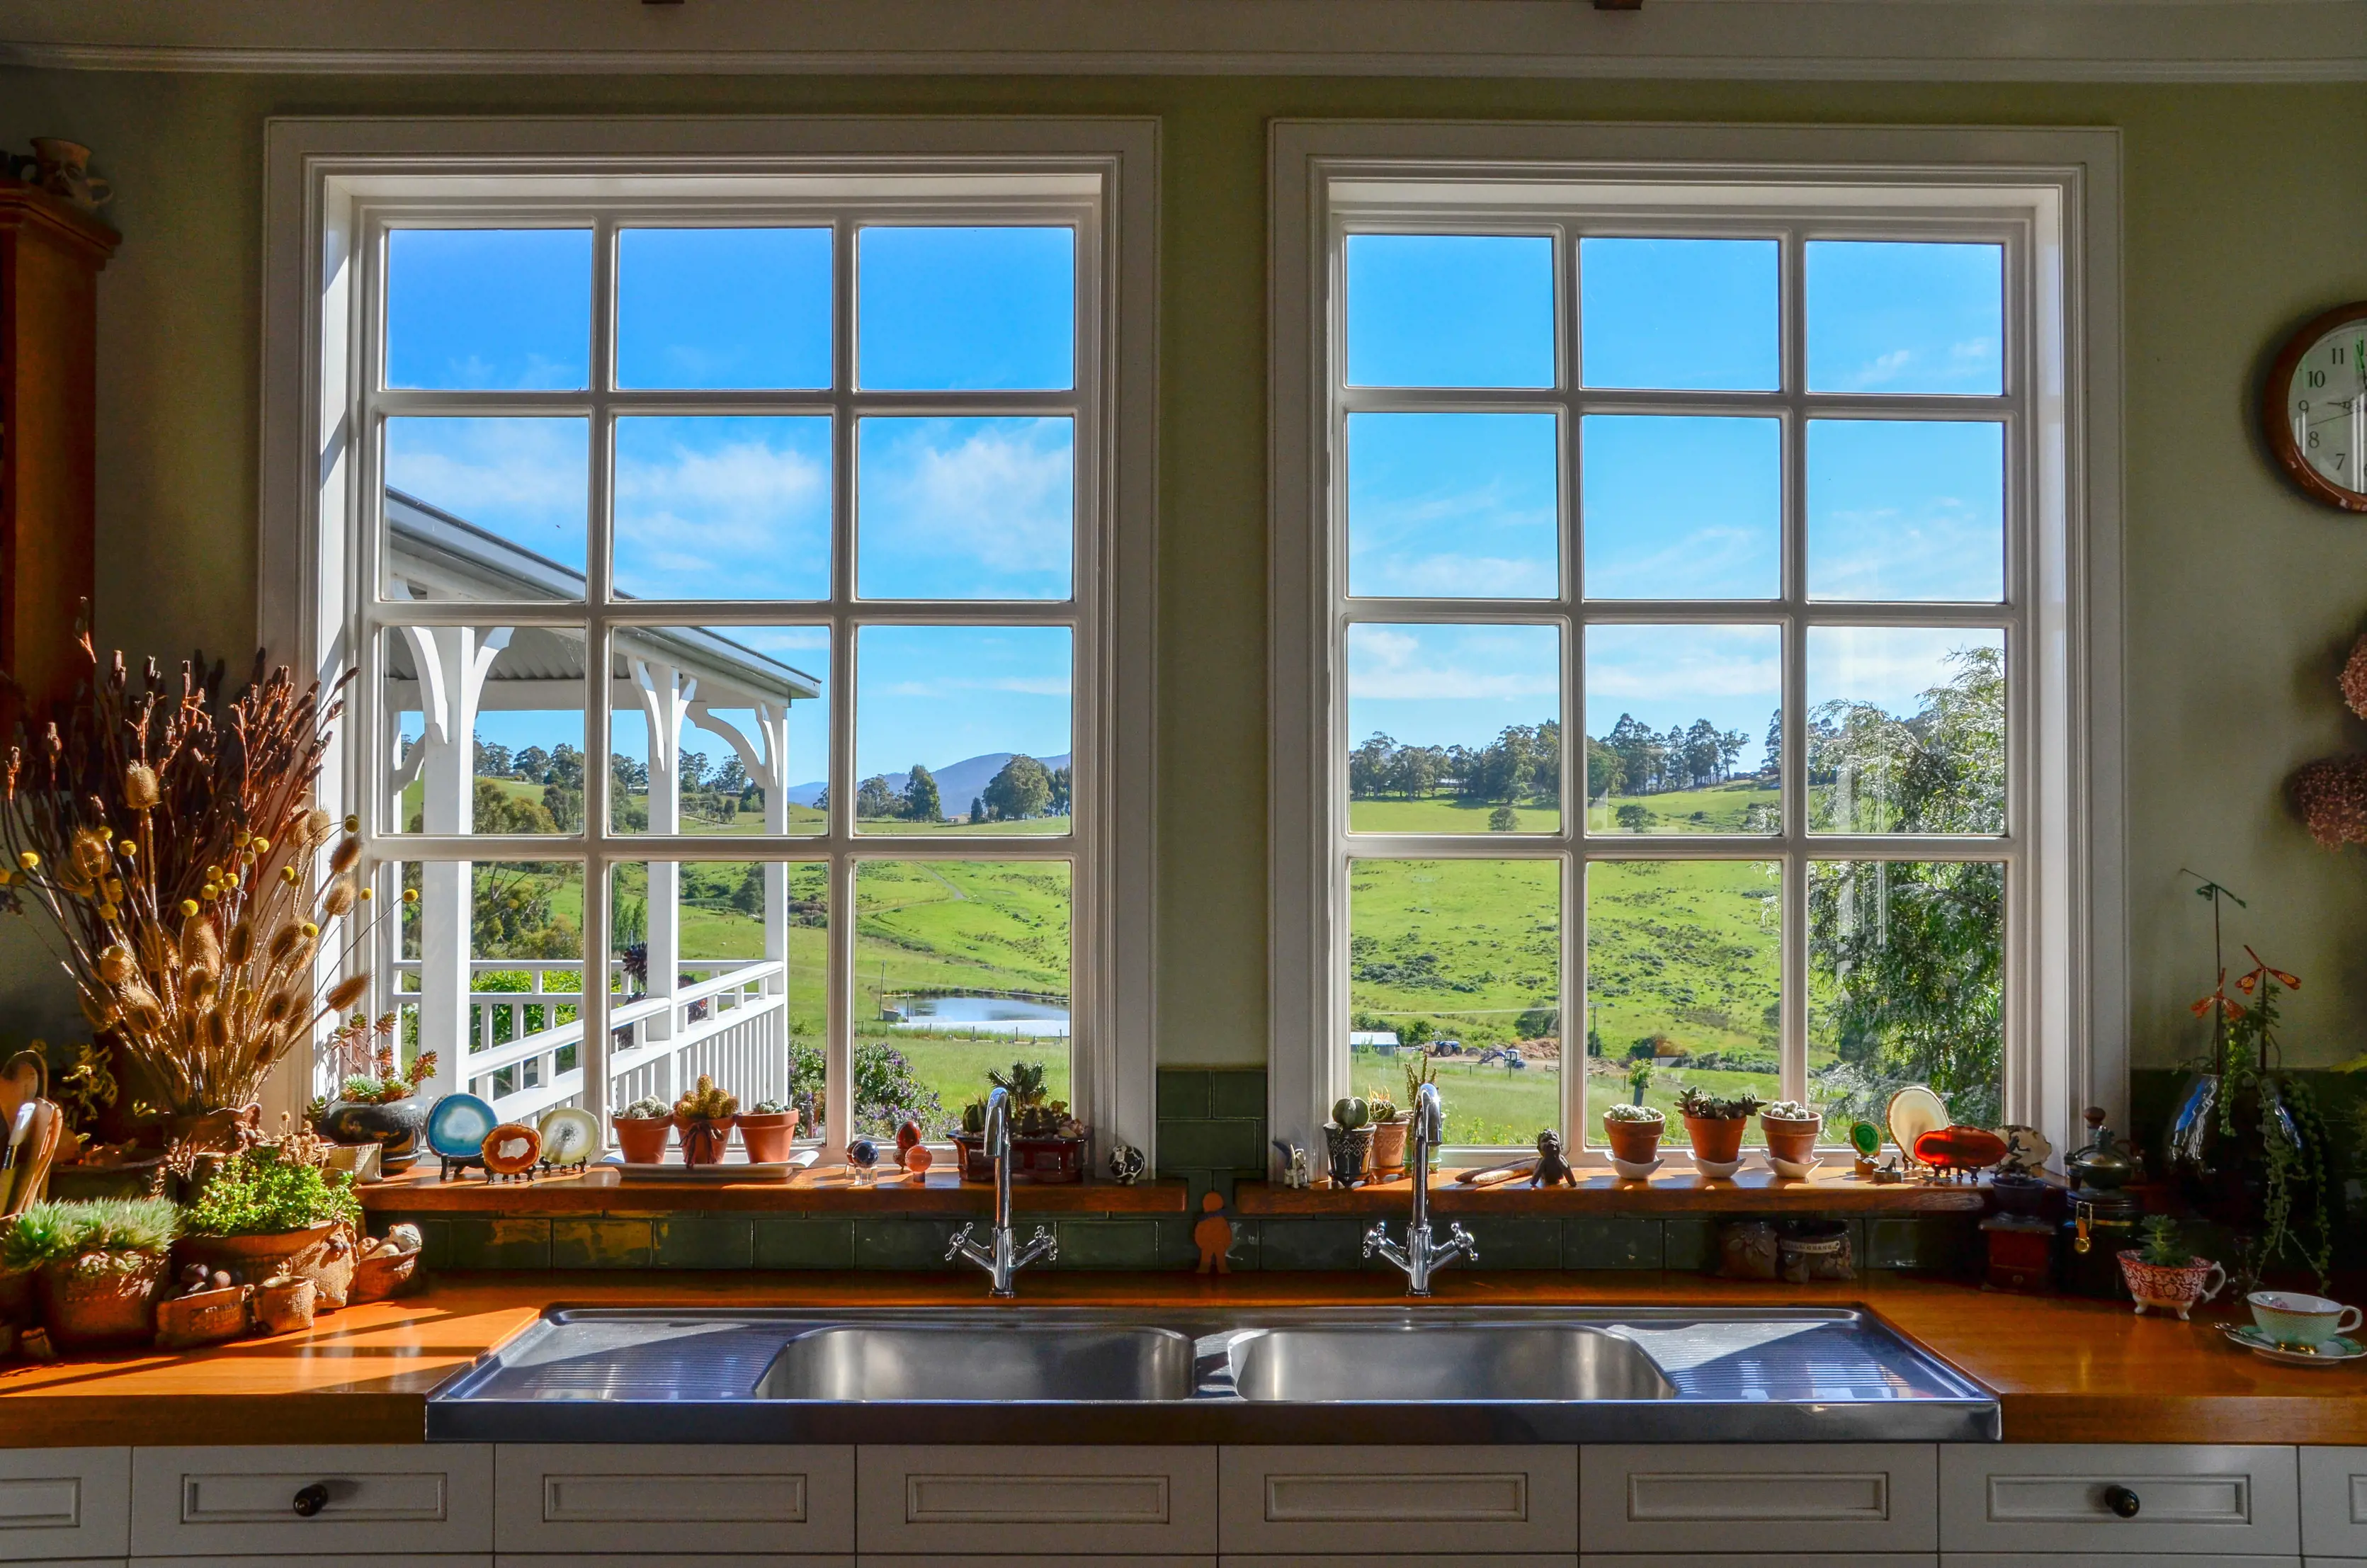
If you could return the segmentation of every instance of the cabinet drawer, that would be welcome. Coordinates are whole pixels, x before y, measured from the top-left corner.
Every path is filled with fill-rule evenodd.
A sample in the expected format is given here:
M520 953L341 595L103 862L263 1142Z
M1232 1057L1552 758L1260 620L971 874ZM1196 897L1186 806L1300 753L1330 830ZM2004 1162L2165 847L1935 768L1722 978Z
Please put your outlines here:
M890 1554L866 1553L854 1561L857 1568L1217 1568L1217 1558L1208 1555L1119 1555L965 1554L957 1556L940 1554Z
M1902 1552L1852 1553L1730 1551L1716 1553L1585 1554L1579 1559L1580 1568L1937 1568L1942 1559L1933 1552Z
M696 1550L697 1542L684 1540L674 1551L663 1552L530 1554L498 1552L492 1560L493 1568L857 1568L857 1559L851 1554L708 1553Z
M1358 1552L1345 1553L1227 1554L1217 1560L1218 1568L1581 1568L1581 1560L1573 1553L1493 1553L1405 1554Z
M1733 1445L1587 1446L1580 1457L1580 1546L1587 1554L1707 1554L1931 1552L1938 1548L1936 1450L1931 1445Z
M239 1554L130 1558L127 1568L492 1568L493 1559L486 1553L446 1554L358 1553L312 1554L281 1554L262 1558L245 1553Z
M2367 1558L2367 1447L2304 1448L2298 1451L2302 1517L2302 1550L2313 1558Z
M128 1521L130 1488L130 1450L125 1447L0 1450L0 1562L124 1555L129 1550Z
M2275 1554L2184 1553L2145 1557L2141 1561L2165 1568L2306 1568L2301 1556ZM2066 1568L2066 1557L2056 1552L1972 1553L1952 1552L1940 1556L1940 1568Z
M494 1450L495 1548L505 1553L680 1551L769 1554L851 1552L854 1549L854 1450L851 1447L772 1446L504 1445Z
M1345 1553L1568 1553L1577 1549L1577 1450L1551 1446L1479 1447L1342 1446L1339 1447L1226 1447L1220 1452L1221 1550L1224 1553L1308 1553L1308 1561Z
M1116 1446L1065 1448L958 1446L861 1448L856 1456L856 1545L862 1553L945 1555L1130 1555L1203 1554L1216 1551L1217 1453L1213 1449Z
M1942 1450L1942 1542L1950 1552L2057 1552L2197 1553L2291 1557L2300 1552L2295 1450L2259 1446L2061 1445L1950 1446ZM2134 1498L2135 1515L2124 1518L2112 1505L2123 1492Z
M319 1555L359 1562L362 1557L490 1553L493 1546L492 1450L482 1445L154 1448L133 1450L130 1538L133 1555L164 1557ZM299 1494L317 1485L321 1505L309 1517L296 1512Z

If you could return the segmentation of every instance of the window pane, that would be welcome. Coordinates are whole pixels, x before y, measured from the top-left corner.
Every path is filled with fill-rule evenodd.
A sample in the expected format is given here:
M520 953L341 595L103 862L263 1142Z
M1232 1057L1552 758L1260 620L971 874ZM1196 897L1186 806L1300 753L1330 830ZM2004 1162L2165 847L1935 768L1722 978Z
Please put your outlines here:
M2002 391L2002 247L1992 243L1824 242L1806 245L1808 386L1814 391L1996 395Z
M627 417L617 421L615 479L616 593L626 598L828 598L831 588L831 422L825 417Z
M1357 624L1347 631L1350 827L1353 831L1459 833L1558 830L1560 820L1560 633L1555 626Z
M1559 538L1557 421L1550 414L1421 413L1358 413L1348 419L1349 591L1352 594L1410 597L1554 597L1559 590Z
M400 1055L406 1062L427 1051L438 1055L438 1080L488 1100L501 1120L535 1122L549 1108L575 1100L582 1093L581 1061L574 1031L582 1008L583 866L575 862L476 863L391 863L379 884L380 894L400 887L392 1002L399 1016ZM425 936L465 929L469 940L450 956ZM438 951L435 967L425 955L431 946Z
M1589 387L1680 389L1772 390L1779 387L1778 243L1771 240L1587 238L1580 245L1583 383Z
M704 834L819 834L824 830L827 799L830 633L827 626L735 627L617 627L611 644L611 820L613 831ZM653 755L651 736L665 737L666 744Z
M1781 829L1780 753L1781 632L1775 626L1597 626L1588 627L1585 639L1589 832L1599 833L1775 832Z
M1992 629L1816 627L1808 635L1810 828L1816 831L1994 834L2003 831L2006 778L2004 660L2002 633Z
M856 1132L889 1135L902 1118L917 1118L933 1139L957 1126L963 1105L988 1093L987 1074L1020 1061L1043 1065L1048 1100L1070 1100L1071 869L1067 862L921 862L866 860L856 870L855 1006Z
M1879 1122L1891 1093L1910 1084L1926 1084L1941 1095L1956 1122L1987 1128L2002 1122L2003 867L2000 863L1848 862L1814 863L1809 870L1810 1072L1812 1097L1833 1118L1867 1117Z
M1066 627L866 626L858 632L855 728L856 829L866 834L950 832L990 835L1067 833L1070 829L1071 632Z
M389 233L384 378L390 388L486 390L568 390L589 387L592 234L589 229L515 230L405 230Z
M831 231L819 227L746 229L625 229L618 233L617 385L629 389L821 389L832 385Z
M1399 1111L1411 1109L1405 1080L1409 1065L1434 1069L1449 1144L1534 1147L1538 1131L1560 1128L1560 863L1555 860L1397 861L1361 859L1350 863L1352 1030L1348 1092L1389 1091Z
M1591 599L1776 598L1781 594L1782 426L1773 419L1596 415L1582 419L1581 515L1586 594Z
M737 862L623 863L612 867L609 966L611 1064L625 1064L611 1080L610 1103L617 1111L647 1096L670 1101L689 1091L701 1073L739 1099L742 1113L768 1101L798 1110L798 1138L821 1136L829 906L827 865L820 863Z
M1355 234L1345 240L1347 377L1350 385L1408 387L1551 387L1556 385L1554 243L1548 237Z
M866 598L1001 599L1066 599L1070 592L1075 508L1074 421L1066 417L976 417L972 418L866 418L858 424L858 592Z
M1661 1110L1667 1122L1662 1141L1682 1147L1690 1142L1676 1101L1687 1088L1716 1098L1749 1094L1769 1102L1780 1098L1781 863L1746 862L1595 862L1587 868L1588 1143L1604 1145L1602 1116L1610 1104L1635 1100L1640 1077L1643 1103ZM1765 1142L1754 1116L1744 1140L1753 1145Z
M1068 227L867 227L859 231L858 383L866 389L914 390L1067 389L1075 385L1075 234Z
M384 633L380 702L396 735L392 777L383 781L391 832L572 834L583 831L584 633L573 628L400 627ZM436 736L471 732L474 743L465 762L441 740L425 739L431 716Z
M587 421L573 418L406 417L386 420L384 444L387 595L393 598L493 600L582 599L584 593L589 436Z
M1990 422L1810 421L1807 426L1808 587L1818 599L1998 601L2003 597L2004 425Z

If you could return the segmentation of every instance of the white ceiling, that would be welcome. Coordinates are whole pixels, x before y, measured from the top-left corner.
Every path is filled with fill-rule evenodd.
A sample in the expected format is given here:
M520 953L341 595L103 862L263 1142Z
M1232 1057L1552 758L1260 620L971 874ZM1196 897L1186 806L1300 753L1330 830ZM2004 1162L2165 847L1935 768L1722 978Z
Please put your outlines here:
M1641 13L1598 11L1586 0L686 0L672 5L601 0L0 0L0 55L23 64L68 68L339 73L787 73L1303 74L1926 80L2334 81L2367 80L2367 0L1646 0Z

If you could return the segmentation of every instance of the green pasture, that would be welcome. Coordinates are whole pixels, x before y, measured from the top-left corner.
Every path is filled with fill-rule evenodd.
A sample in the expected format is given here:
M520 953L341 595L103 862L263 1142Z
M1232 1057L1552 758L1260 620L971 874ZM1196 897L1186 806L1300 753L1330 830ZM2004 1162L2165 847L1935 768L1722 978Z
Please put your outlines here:
M1586 825L1591 834L1659 834L1771 832L1778 826L1782 792L1766 781L1750 777L1701 789L1632 795L1614 795L1589 802ZM1646 819L1641 827L1629 827L1619 820L1622 808L1640 809Z

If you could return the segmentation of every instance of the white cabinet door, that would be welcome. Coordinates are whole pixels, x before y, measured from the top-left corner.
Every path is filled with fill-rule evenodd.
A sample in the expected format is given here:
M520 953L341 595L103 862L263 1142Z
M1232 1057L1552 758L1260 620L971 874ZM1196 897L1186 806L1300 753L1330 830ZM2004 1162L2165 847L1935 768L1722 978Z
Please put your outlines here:
M2296 1450L2286 1447L2133 1445L1948 1445L1942 1450L1942 1545L1947 1552L2086 1552L2297 1558L2300 1545Z
M2133 1565L2140 1562L2163 1568L2305 1568L2304 1560L2294 1555L2197 1553L2193 1554L2144 1554L2124 1559ZM2067 1562L2083 1560L2067 1558L2064 1553L2041 1551L1996 1553L1942 1553L1940 1560L1941 1568L2066 1568ZM2103 1553L2107 1562L2115 1560Z
M2299 1450L2303 1551L2314 1559L2367 1558L2367 1447L2314 1447Z
M854 1560L855 1568L1217 1568L1217 1558L1205 1555L1048 1555L1026 1553L984 1554L889 1554L866 1553ZM689 1568L704 1568L704 1564L692 1564Z
M774 1446L504 1445L494 1449L495 1548L500 1553L655 1551L771 1554L850 1553L855 1548L855 1451L851 1446Z
M1715 1553L1585 1554L1579 1559L1580 1568L1936 1568L1941 1559L1931 1552L1861 1553L1782 1552L1740 1552Z
M1574 1553L1419 1553L1411 1554L1353 1552L1342 1553L1227 1554L1217 1560L1218 1568L1580 1568L1580 1561Z
M128 1552L131 1450L126 1448L0 1449L0 1562L120 1557Z
M385 1553L277 1554L262 1557L242 1551L236 1554L130 1558L128 1568L492 1568L493 1559L489 1554L389 1554Z
M1222 1449L1219 1463L1221 1506L1220 1550L1226 1554L1312 1553L1295 1562L1365 1553L1472 1555L1573 1552L1578 1546L1577 1450L1568 1446L1352 1447L1245 1446Z
M372 1446L142 1448L132 1452L130 1554L136 1557L333 1556L357 1564L371 1553L387 1558L465 1554L483 1564L493 1549L492 1450L482 1444L419 1444Z
M1136 1446L1018 1447L950 1446L863 1446L856 1453L856 1548L866 1560L876 1554L931 1556L1202 1555L1217 1550L1217 1450L1212 1448Z
M857 1560L851 1554L707 1553L695 1551L696 1542L684 1541L676 1551L661 1552L531 1554L499 1552L492 1559L493 1568L857 1568Z
M1867 1552L1931 1552L1941 1544L1937 1513L1937 1455L1933 1445L1798 1444L1588 1446L1580 1453L1580 1548L1588 1556L1697 1553L1741 1557L1786 1552L1839 1557Z

